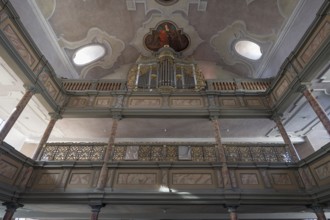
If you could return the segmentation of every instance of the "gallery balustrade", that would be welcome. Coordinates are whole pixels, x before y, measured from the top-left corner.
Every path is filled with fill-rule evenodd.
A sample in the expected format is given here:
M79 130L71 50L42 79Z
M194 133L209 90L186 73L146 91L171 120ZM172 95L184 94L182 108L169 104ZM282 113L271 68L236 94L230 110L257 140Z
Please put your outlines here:
M139 145L123 144L114 146L112 154L112 161L161 161L165 162L182 161L205 162L214 162L218 161L216 154L216 148L214 144L195 145L187 144L176 145L174 144L167 145L159 144L143 144ZM41 161L99 161L103 159L105 153L106 143L48 143L45 146L40 157L39 157ZM225 155L228 162L283 162L288 163L292 162L291 156L284 146L264 146L258 145L254 146L238 145L224 145Z
M63 80L63 86L65 90L69 92L76 91L90 91L88 90L95 91L112 91L125 90L126 88L126 80L104 80L96 81L76 80Z
M82 161L98 161L103 160L106 144L102 143L47 143L44 148L42 152L40 157L39 157L41 161L77 161L75 160Z
M256 91L261 92L265 92L271 85L271 81L269 80L265 80L245 81L225 81L211 80L207 80L208 90L213 91L211 90L218 91L237 91L254 92Z

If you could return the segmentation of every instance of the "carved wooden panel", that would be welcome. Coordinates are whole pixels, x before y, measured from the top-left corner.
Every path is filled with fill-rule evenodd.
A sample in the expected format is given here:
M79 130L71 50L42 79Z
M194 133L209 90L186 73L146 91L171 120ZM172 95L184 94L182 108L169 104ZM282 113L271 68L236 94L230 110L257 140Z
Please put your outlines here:
M204 98L196 97L171 97L170 100L170 106L176 108L200 108L204 106L203 99Z
M121 173L118 175L117 184L126 185L152 185L156 184L156 174L140 173Z
M195 170L187 169L179 169L175 170L170 170L170 188L174 188L172 189L179 188L195 188L193 189L202 188L215 188L217 183L216 183L214 174L213 170L205 169L193 169Z
M39 185L55 185L57 182L60 175L59 173L43 173L40 178L38 182Z
M265 107L261 98L255 97L248 97L244 98L244 99L247 107L260 108L265 108Z
M0 161L0 181L6 181L6 183L9 179L9 182L13 182L15 177L17 176L18 168L19 167L15 164L11 163L11 161L9 161L3 158L1 158ZM8 180L5 180L6 179Z
M122 170L117 170L117 174L115 176L114 184L113 188L138 189L142 189L159 188L160 184L160 173L159 175L160 170L142 169L137 170L135 169L120 169Z
M209 185L213 183L211 174L196 173L190 174L178 174L178 173L172 175L172 184L175 185Z
M316 180L317 185L322 186L326 185L330 185L330 155L326 155L326 156L319 160L311 164L309 168L305 168L305 172L308 177ZM315 181L311 183L314 183L315 185ZM313 174L313 178L312 176Z
M3 24L3 25L2 29L4 34L12 45L16 51L30 68L33 69L37 63L38 60L36 56L32 51L31 47L27 44L25 40L13 24L8 18Z
M89 170L73 170L71 173L71 174L68 181L68 188L78 188L76 187L82 188L86 188L91 186L93 178L93 171Z
M96 97L94 107L98 108L107 107L111 107L111 106L113 102L113 97Z
M88 97L71 97L67 105L67 107L76 108L80 108L89 106L88 105Z
M128 101L128 107L133 108L157 108L161 107L161 98L159 97L130 97Z
M273 188L278 189L299 189L298 183L294 174L294 172L298 172L297 171L289 170L284 170L280 169L282 170L270 170L268 171Z
M276 95L277 100L280 99L280 98L288 88L289 87L289 83L287 79L284 76L277 85L274 91L275 93L275 97Z
M325 163L315 168L315 173L316 171L317 176L320 180L324 180L330 177L330 162L326 162L328 163Z
M244 189L264 189L264 185L260 174L258 170L250 170L252 169L245 170L239 169L241 170L230 170L235 172L235 176L237 180L237 187Z
M289 173L278 173L274 174L271 174L272 180L274 184L283 185L288 185L292 184L290 177L288 174Z
M225 107L226 109L226 107L230 108L237 107L237 108L241 107L241 105L239 101L236 97L229 97L223 98L225 97L219 97L219 103L221 107Z
M241 184L246 185L258 185L259 183L257 176L257 174L255 173L242 173L241 172L240 177Z
M59 90L54 81L50 78L44 83L44 86L51 98L52 96L53 100L56 100L56 98L59 92Z
M52 189L60 187L60 182L62 178L64 171L65 170L51 169L53 170L46 170L40 169L42 170L36 170L33 172L37 172L37 176L36 176L33 188L38 189Z
M299 61L303 64L307 64L311 59L315 53L319 50L322 45L330 36L330 20L329 16L325 16L325 18L313 34L301 52L298 56Z

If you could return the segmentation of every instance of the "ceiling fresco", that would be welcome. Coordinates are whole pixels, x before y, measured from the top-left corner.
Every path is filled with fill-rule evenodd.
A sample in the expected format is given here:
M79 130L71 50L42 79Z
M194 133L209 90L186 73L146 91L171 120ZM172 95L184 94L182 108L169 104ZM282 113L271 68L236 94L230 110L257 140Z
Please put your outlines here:
M191 57L198 63L202 63L207 70L224 70L220 74L216 72L207 74L214 78L232 76L243 78L274 77L277 71L269 71L273 73L263 75L261 69L281 43L282 39L281 34L293 19L300 4L297 0L197 0L164 1L156 0L145 0L141 1L131 0L72 0L68 1L58 0L30 0L30 5L34 6L37 16L52 34L62 60L66 60L65 64L71 72L66 74L60 69L56 72L60 77L71 78L94 79L108 78L107 79L125 78L127 74L118 74L124 66L132 66L140 55L150 56L164 45L168 44L177 51L182 53L183 57ZM75 65L73 61L73 56L77 49L97 42L106 49L105 56L97 61L83 66ZM241 56L234 49L235 43L241 40L249 40L259 45L263 56L257 60L251 60Z
M187 36L180 30L177 28L175 24L169 21L166 21L161 23L153 30L149 34L145 36L144 41L145 46L150 50L156 52L163 47L167 45L173 49L177 52L180 52L186 49L189 45L189 40Z

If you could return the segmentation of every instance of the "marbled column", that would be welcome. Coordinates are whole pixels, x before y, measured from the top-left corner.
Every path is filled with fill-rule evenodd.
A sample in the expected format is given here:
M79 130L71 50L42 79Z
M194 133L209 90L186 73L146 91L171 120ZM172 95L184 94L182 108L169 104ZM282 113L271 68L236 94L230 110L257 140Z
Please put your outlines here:
M27 89L26 93L23 96L13 112L8 119L5 124L0 133L0 142L2 142L10 131L13 126L20 115L28 103L30 99L31 99L35 92L36 91L32 88L33 89Z
M216 144L217 151L216 151L218 159L217 157L218 162L219 161L226 162L225 151L221 141L221 136L219 123L218 118L214 117L211 118L211 119L214 131L215 140Z
M17 209L18 208L23 207L23 205L16 202L6 202L2 203L2 205L7 207L6 208L5 214L3 218L3 220L12 220L12 218L14 214Z
M306 87L303 87L303 91L302 92L305 97L316 114L327 131L330 136L330 120L327 115L327 114L317 100L313 95L310 90Z
M92 214L91 215L91 220L98 220L98 216L100 212L101 208L105 206L104 204L99 204L97 205L90 205Z
M279 115L275 114L272 118L275 122L282 137L286 145L287 150L289 151L292 157L292 160L295 162L299 161L300 159L293 144L290 139L289 136L286 131L282 123L282 121Z
M228 189L232 188L231 185L230 177L226 161L225 151L221 141L221 136L219 122L217 117L212 117L211 119L214 131L215 140L216 144L216 149L217 161L221 161L222 163L222 169L221 171L224 183L224 188Z
M237 213L237 207L235 206L231 206L227 207L228 209L228 210L230 218L230 220L238 220Z
M113 117L113 122L111 130L110 138L109 139L107 148L105 153L103 165L101 170L97 185L97 189L99 190L103 190L105 186L106 183L108 170L107 163L110 159L111 156L116 134L118 125L119 117L115 117L114 119Z
M311 210L312 208L317 217L317 220L326 220L326 217L324 211L322 207L318 205L313 205L309 207L311 208Z
M51 114L51 120L50 120L46 129L40 141L35 153L34 154L33 159L35 160L39 160L41 155L41 152L49 137L54 127L57 120L62 118L59 114L55 113L53 114Z

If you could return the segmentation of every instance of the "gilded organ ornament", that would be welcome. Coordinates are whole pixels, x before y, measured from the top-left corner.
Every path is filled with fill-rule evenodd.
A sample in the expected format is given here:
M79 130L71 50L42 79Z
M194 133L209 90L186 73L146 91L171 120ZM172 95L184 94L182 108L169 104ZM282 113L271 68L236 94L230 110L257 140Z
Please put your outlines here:
M176 89L192 89L198 91L205 88L205 81L202 73L194 61L190 59L181 58L179 53L178 53L167 44L156 52L153 57L141 57L137 60L135 65L131 69L128 76L128 89L136 90L140 89L147 90L151 90L156 89L160 91L172 91Z

